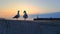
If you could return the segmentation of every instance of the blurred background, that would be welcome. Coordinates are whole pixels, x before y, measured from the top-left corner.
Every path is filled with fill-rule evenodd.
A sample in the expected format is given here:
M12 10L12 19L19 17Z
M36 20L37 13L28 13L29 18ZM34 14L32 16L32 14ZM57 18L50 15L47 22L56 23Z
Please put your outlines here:
M59 13L60 15L60 0L0 0L0 18L12 19L13 16L16 15L18 10L20 10L20 18L18 19L23 19L22 15L23 17L23 11L26 10L26 11L29 16L28 20L29 18L29 20L37 17L37 14L40 19L40 17L47 18L51 18L49 17L56 18L60 18Z

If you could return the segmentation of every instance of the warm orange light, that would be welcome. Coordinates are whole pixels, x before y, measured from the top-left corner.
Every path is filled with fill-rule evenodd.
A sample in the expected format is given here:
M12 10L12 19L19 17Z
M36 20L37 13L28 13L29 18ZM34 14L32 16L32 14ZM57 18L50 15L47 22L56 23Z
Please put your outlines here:
M20 10L20 14L22 17L24 13L23 12L25 9L28 15L30 14L34 14L43 13L43 9L37 7L33 5L28 4L24 5L12 4L10 5L8 5L5 9L4 7L1 11L0 9L1 13L0 11L0 16L7 17L12 17L16 15L18 10Z

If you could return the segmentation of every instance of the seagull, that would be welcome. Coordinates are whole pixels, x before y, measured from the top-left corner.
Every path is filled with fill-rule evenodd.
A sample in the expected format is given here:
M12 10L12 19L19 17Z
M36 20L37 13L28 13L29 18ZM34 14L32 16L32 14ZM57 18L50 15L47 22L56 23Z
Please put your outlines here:
M25 21L28 17L28 16L25 10L24 11L23 19L24 17Z
M18 19L20 16L19 12L20 12L18 9L17 15L13 16L15 17L12 17Z

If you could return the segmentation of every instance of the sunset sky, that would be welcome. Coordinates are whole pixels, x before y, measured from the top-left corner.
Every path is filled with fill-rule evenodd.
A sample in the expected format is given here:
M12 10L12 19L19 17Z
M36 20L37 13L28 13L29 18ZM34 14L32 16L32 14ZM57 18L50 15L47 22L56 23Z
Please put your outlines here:
M23 15L23 11L26 10L28 14L40 14L49 13L56 12L60 12L60 0L0 0L0 17L5 17L5 18L9 17L10 18L14 16L15 14L16 16L17 11L20 10L20 15Z

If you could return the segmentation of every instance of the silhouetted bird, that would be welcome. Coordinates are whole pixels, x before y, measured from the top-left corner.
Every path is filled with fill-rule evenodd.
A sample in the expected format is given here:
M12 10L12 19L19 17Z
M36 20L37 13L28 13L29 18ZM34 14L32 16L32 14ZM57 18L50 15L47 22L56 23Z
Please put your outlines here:
M25 10L24 11L23 19L24 17L25 21L28 17L28 16Z
M12 17L18 19L20 16L19 11L20 13L19 9L17 15L13 16L15 17Z

